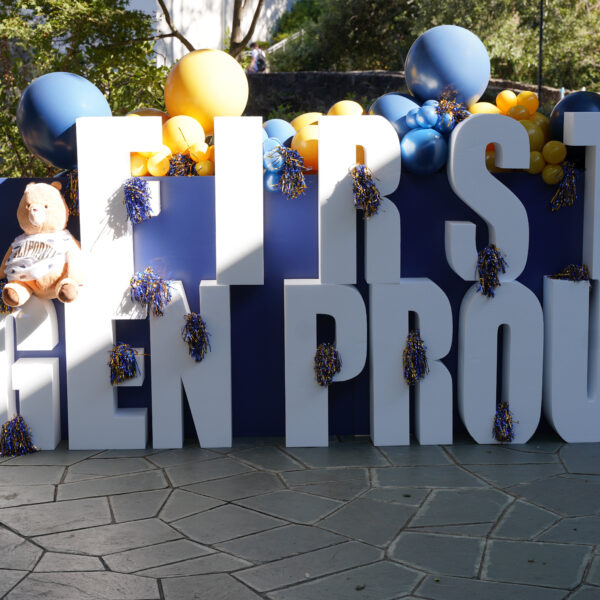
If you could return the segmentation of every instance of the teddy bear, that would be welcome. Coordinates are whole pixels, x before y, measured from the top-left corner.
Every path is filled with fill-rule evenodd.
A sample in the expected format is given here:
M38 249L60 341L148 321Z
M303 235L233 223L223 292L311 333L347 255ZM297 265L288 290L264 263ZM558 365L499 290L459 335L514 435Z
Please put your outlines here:
M68 209L60 191L62 187L60 182L48 183L31 183L26 186L17 211L18 222L24 234L20 235L13 241L0 266L0 278L6 278L7 282L2 290L2 299L7 306L14 307L22 306L33 294L40 298L47 299L57 298L64 303L71 302L77 297L83 278L83 272L80 245L66 228L68 217Z

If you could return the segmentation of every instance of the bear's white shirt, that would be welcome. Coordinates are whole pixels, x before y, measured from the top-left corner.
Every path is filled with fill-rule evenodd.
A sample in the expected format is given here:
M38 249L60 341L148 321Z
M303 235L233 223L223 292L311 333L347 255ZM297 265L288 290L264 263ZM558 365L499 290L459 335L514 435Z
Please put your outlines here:
M72 249L76 249L77 245L73 237L68 230L65 229L57 232L35 234L31 235L23 234L13 240L11 253L5 266L5 272L8 281L28 281L35 280L58 268L62 270L66 261L67 252Z

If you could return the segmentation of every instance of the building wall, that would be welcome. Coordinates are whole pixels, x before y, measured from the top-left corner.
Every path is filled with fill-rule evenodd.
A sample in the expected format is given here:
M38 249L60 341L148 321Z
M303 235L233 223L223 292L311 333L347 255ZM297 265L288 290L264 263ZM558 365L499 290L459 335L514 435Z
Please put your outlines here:
M226 38L230 36L234 5L234 0L178 0L164 0L169 10L173 24L190 42L196 48L224 48ZM271 30L275 25L282 14L292 6L295 0L266 0L252 40L263 41L269 39ZM159 64L172 64L186 54L187 50L177 38L166 38L157 42L156 46ZM157 0L129 0L130 7L154 15L157 23L157 32L168 34L169 30ZM245 31L249 27L252 17L252 10L243 23ZM259 0L250 0L253 10Z

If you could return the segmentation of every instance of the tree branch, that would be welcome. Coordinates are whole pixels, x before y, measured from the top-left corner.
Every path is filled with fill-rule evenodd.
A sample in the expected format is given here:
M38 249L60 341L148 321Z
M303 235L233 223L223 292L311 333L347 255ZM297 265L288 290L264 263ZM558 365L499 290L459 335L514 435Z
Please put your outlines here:
M264 0L259 0L258 4L254 13L251 24L246 35L238 42L233 39L233 32L230 46L230 54L237 59L238 57L249 42L253 35L261 12L264 4ZM245 7L240 7L240 10L248 9ZM234 23L236 18L234 14ZM236 6L239 4L236 1Z
M175 37L191 52L195 50L194 46L176 29L172 22L170 14L165 4L164 0L157 0L163 12L167 25L171 31L173 36Z

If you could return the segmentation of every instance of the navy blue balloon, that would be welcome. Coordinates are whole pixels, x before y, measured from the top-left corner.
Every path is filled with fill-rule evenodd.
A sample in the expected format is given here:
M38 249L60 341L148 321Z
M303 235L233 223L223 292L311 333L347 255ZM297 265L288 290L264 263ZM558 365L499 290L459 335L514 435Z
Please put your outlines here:
M17 125L25 145L34 155L59 168L70 169L77 167L77 157L75 123L77 118L87 116L111 116L111 109L101 91L85 78L75 74L64 72L56 72L43 75L33 81L23 92L17 111Z
M448 113L443 113L434 128L438 131L444 134L449 135L456 125L456 121L452 115Z
M264 176L264 185L267 190L273 192L279 190L279 183L281 179L281 172L277 172L267 171Z
M281 144L288 146L291 142L292 138L296 135L296 131L290 123L282 119L270 119L263 124L263 127L269 138L275 138L279 140Z
M427 31L417 38L408 52L405 63L405 76L408 89L411 93L422 101L439 98L445 92L455 94L456 100L467 105L477 102L487 87L490 76L490 60L485 47L478 37L466 29L452 25L441 25Z
M428 129L418 128L410 131L404 136L401 142L401 146L402 168L412 173L423 175L433 174L445 165L447 158L448 150L447 143L442 134L433 129Z
M555 106L550 116L550 133L553 140L563 141L564 116L565 112L596 112L600 111L600 94L594 92L584 91L579 91L567 95L560 101ZM583 166L585 159L585 148L577 146L567 146L567 153L568 159L574 162L578 166Z

